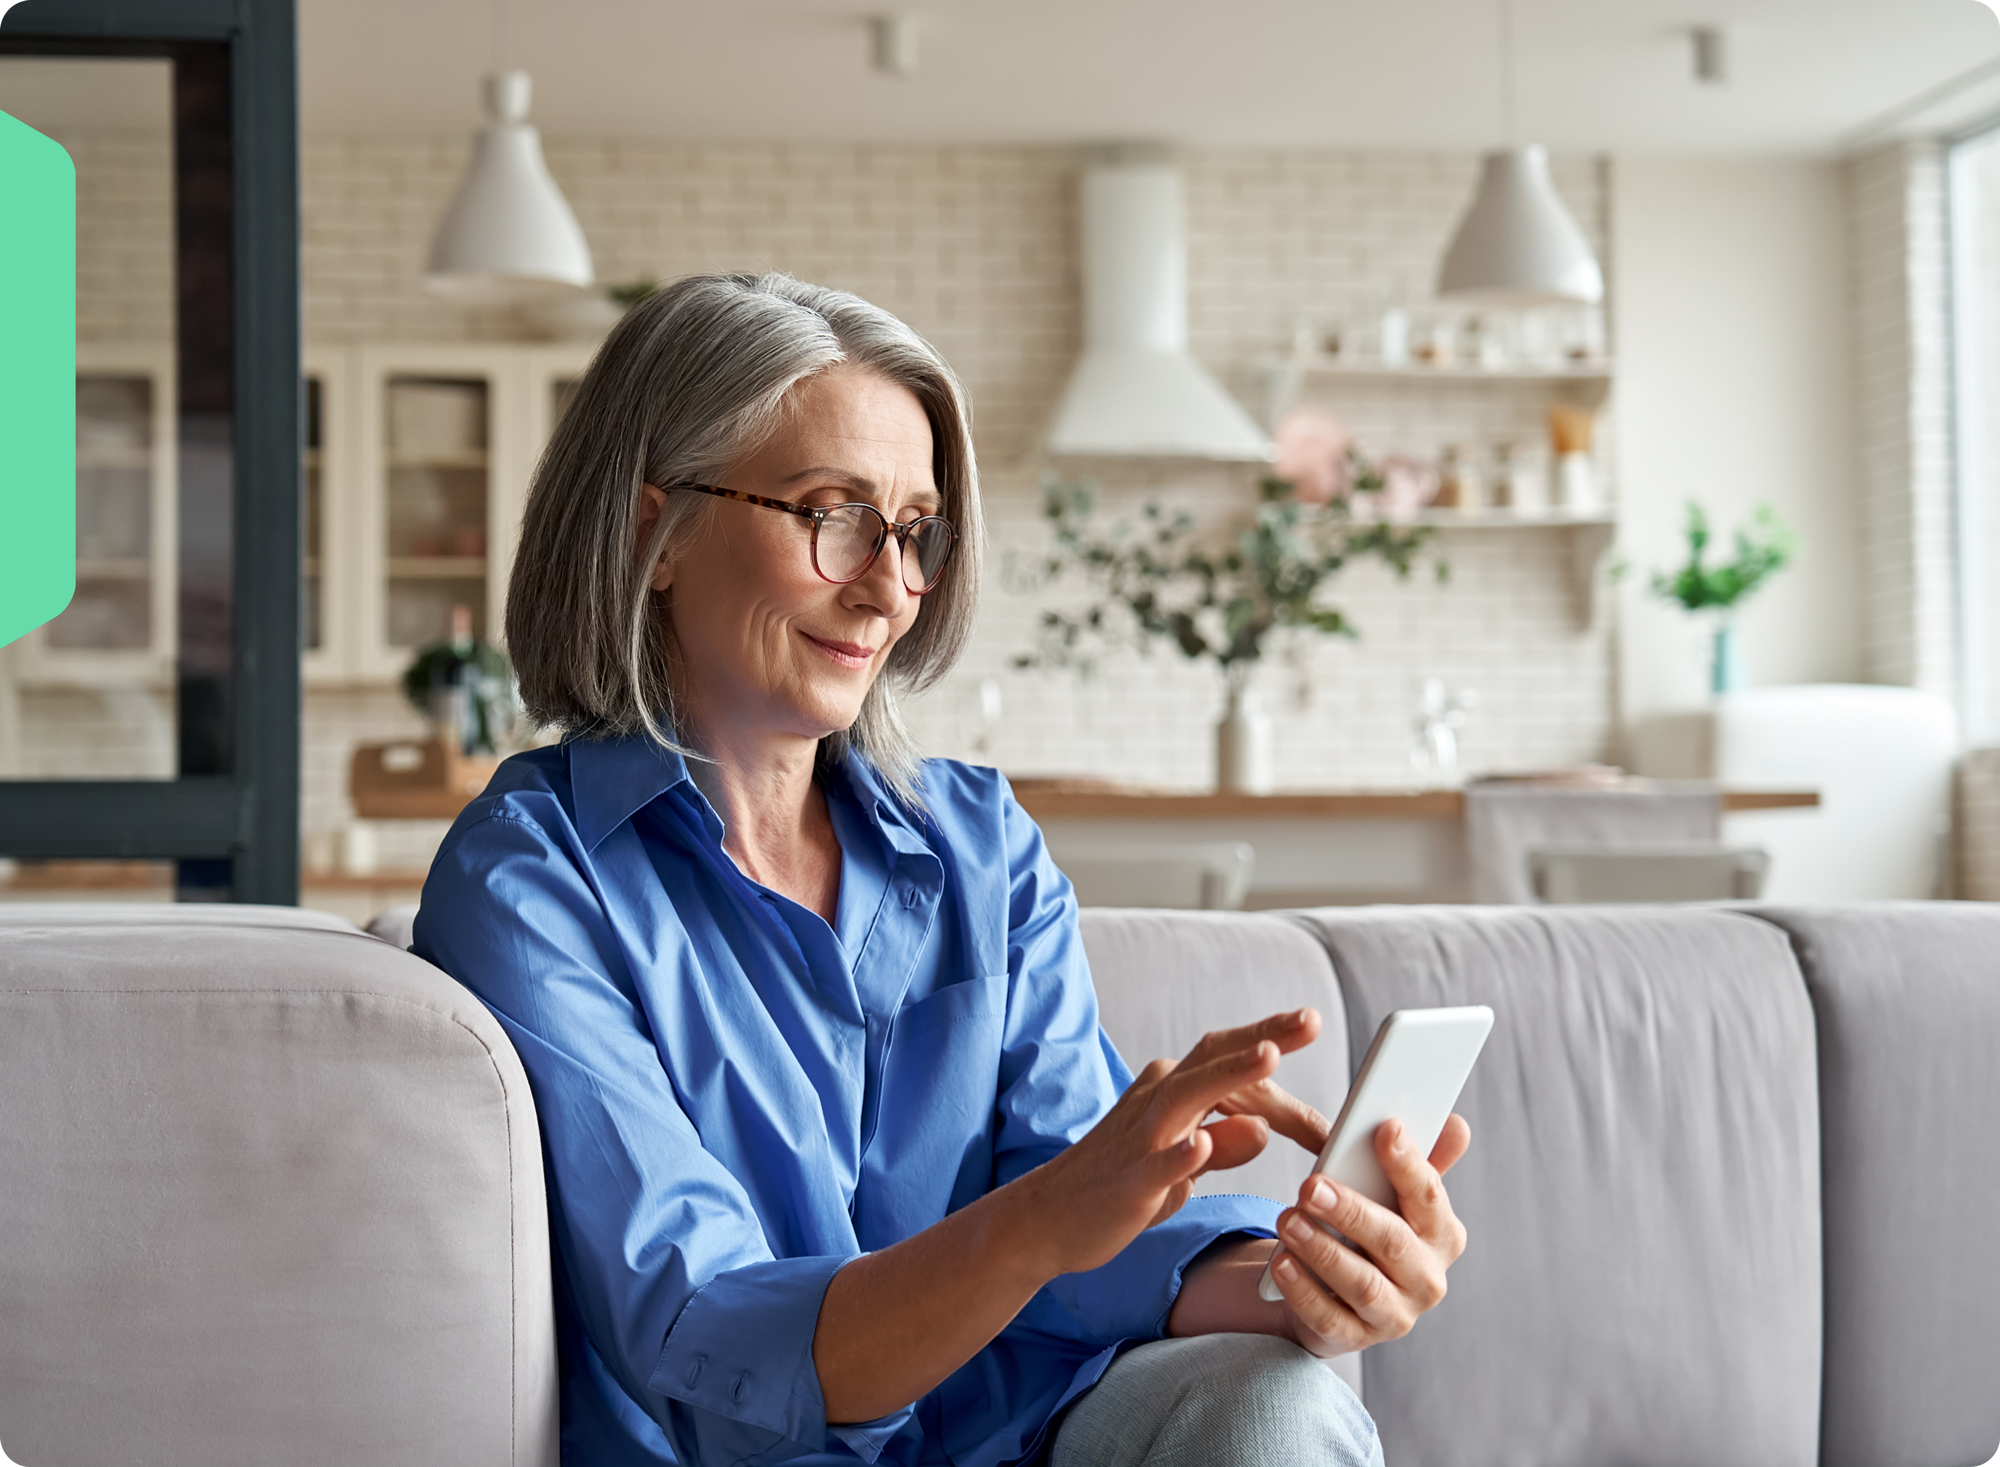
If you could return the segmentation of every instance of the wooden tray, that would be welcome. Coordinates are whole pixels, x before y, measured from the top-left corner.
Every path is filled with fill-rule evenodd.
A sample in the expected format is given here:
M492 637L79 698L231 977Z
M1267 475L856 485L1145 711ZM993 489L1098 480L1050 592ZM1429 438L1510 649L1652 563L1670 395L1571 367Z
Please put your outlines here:
M407 741L362 745L356 748L350 767L350 795L357 816L370 819L450 819L483 790L500 763L498 756L465 756L441 740Z

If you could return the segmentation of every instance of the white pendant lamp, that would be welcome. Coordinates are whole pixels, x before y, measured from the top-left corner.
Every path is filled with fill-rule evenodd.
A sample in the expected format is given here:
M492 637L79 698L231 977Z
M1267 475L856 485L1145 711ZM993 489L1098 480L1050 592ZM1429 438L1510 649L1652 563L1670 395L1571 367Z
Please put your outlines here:
M1546 150L1538 145L1517 145L1485 155L1475 195L1446 250L1437 284L1438 295L1496 305L1596 304L1603 298L1602 271L1583 234L1557 194L1550 177ZM1514 132L1514 102L1511 0L1500 0L1501 73L1506 132Z
M571 293L592 283L593 267L590 250L575 216L545 165L538 130L526 122L531 96L530 75L517 69L485 77L484 96L491 123L476 137L465 175L435 234L426 268L426 286L436 294L469 302L517 301Z

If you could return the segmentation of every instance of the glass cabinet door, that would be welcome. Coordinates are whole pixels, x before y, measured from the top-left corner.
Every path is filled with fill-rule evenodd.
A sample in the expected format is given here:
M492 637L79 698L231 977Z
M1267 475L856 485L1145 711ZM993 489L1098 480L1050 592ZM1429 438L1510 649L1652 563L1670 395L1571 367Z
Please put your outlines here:
M152 377L144 373L80 372L77 379L76 591L70 604L45 630L45 647L56 652L149 652L155 642L154 605L157 582L168 570L164 561L156 561L156 478L153 459L159 427Z
M412 650L450 638L455 606L469 609L475 637L487 636L491 386L484 378L398 375L384 383L387 475L384 526L386 640L392 649Z

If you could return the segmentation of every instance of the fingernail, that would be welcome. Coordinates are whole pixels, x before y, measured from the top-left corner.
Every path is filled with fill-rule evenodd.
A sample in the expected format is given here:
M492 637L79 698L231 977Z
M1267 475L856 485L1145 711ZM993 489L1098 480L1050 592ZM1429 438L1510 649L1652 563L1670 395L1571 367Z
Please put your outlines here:
M1305 1244L1311 1242L1313 1229L1306 1220L1294 1213L1283 1225L1282 1232L1286 1239L1297 1244Z
M1337 1201L1337 1195L1332 1184L1323 1178L1315 1178L1309 1195L1310 1204L1323 1209L1331 1209Z
M1277 1277L1288 1282L1295 1281L1299 1275L1298 1265L1288 1256L1281 1256L1272 1269Z
M1291 1017L1291 1022L1295 1025L1303 1024L1309 1012L1308 1009L1303 1008L1295 1011Z
M1391 1150L1397 1154L1406 1153L1409 1149L1409 1142L1407 1130L1398 1122L1392 1134Z

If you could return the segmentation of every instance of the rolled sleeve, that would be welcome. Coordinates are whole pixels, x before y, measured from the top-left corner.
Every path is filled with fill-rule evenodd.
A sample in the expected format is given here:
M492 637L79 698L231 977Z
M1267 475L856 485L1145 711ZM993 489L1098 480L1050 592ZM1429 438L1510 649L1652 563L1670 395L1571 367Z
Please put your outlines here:
M670 1331L649 1385L658 1395L792 1441L817 1446L830 1435L871 1463L912 1414L912 1407L868 1423L829 1426L811 1350L824 1294L834 1274L849 1260L830 1256L770 1260L720 1274L694 1293Z
M1124 1340L1162 1338L1187 1265L1215 1241L1233 1233L1272 1239L1280 1204L1274 1200L1246 1195L1215 1195L1193 1198L1171 1218L1144 1231L1109 1262L1092 1271L1062 1275L1046 1286L1049 1294L1078 1320L1091 1338L1110 1344Z

